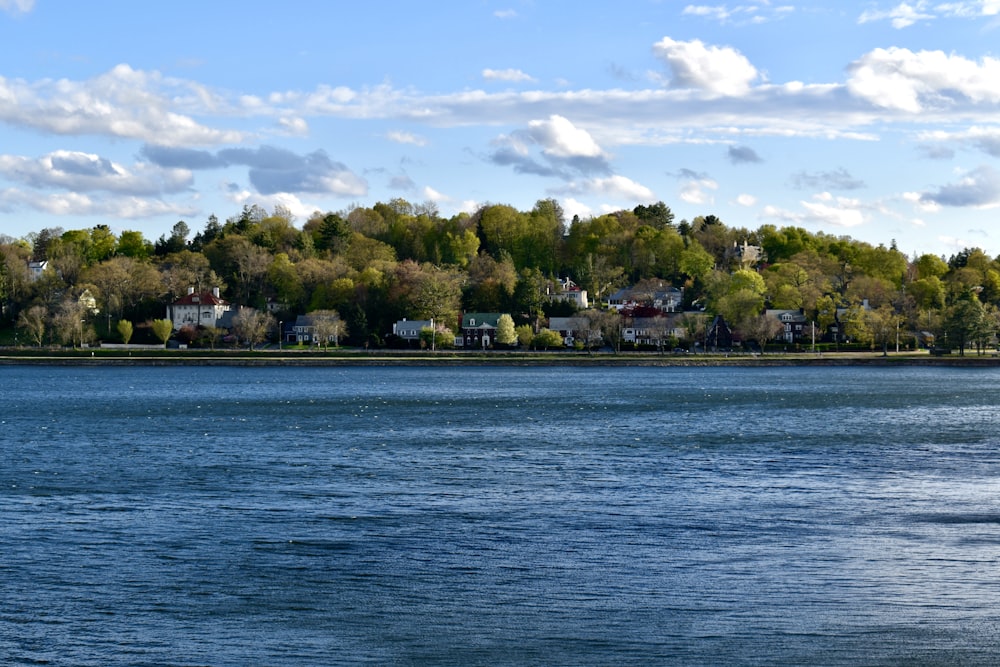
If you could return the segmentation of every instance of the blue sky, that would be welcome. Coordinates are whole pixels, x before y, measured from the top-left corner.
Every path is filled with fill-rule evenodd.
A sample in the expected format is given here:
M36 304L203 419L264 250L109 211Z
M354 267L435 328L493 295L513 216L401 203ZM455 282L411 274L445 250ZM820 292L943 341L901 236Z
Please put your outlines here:
M896 246L908 254L930 252L947 256L969 246L1000 255L1000 54L1000 0L849 2L838 0L704 4L658 0L583 2L576 0L313 2L71 2L67 0L0 0L0 159L0 234L17 237L48 227L138 230L154 240L180 220L199 231L211 213L224 220L249 204L292 211L299 226L315 211L335 211L401 197L415 203L434 202L445 217L487 203L507 203L525 211L541 198L555 197L568 215L587 216L663 200L681 220L714 213L731 227L792 226Z

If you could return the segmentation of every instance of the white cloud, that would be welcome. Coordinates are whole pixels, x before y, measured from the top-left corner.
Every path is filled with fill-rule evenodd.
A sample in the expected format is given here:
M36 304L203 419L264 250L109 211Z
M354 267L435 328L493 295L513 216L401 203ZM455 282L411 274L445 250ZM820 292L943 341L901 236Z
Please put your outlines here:
M848 227L856 227L866 222L862 203L856 199L835 197L829 193L824 192L814 196L814 201L801 201L800 203L805 210L804 213L790 211L772 206L766 206L762 213L762 217L779 219L793 225L801 225L810 223L821 228L825 226Z
M750 91L751 84L759 78L759 73L745 57L734 49L727 47L707 46L699 40L684 42L677 41L665 36L661 41L653 45L654 54L661 58L671 70L673 75L671 85L675 88L690 88L721 96L741 96Z
M638 202L655 202L655 196L651 190L628 178L620 175L614 175L606 178L596 178L573 182L568 184L564 187L555 189L556 193L564 193L598 195L607 196L622 200Z
M284 134L291 136L307 136L309 133L309 126L306 120L300 117L282 117L278 119L278 123Z
M593 216L593 209L571 197L567 197L562 199L560 203L563 209L565 216L568 221L572 220L574 216L578 216L580 220L585 220Z
M14 189L0 190L0 209L11 210L18 208L25 208L52 215L91 216L126 219L150 218L165 215L183 217L189 217L199 213L196 207L166 202L159 199L144 198L129 196L116 196L96 197L87 194L74 192L41 194L36 191L26 191Z
M410 144L421 147L427 145L426 139L417 135L408 132L400 131L390 131L385 135L388 140L398 143L405 144Z
M482 70L482 77L487 80L495 80L513 82L532 82L536 80L529 75L518 69L505 69L501 70L487 69Z
M906 192L901 196L904 200L912 204L919 212L932 213L938 212L941 208L941 206L935 202L924 199L922 194L918 192Z
M148 195L182 191L193 183L191 171L184 169L163 168L147 163L138 163L129 168L94 154L69 151L56 151L37 159L20 156L0 155L0 175L9 180L40 189L60 188L74 192L103 191L136 195Z
M504 19L508 19L517 18L518 14L516 10L510 9L505 9L503 10L498 10L494 11L493 15L497 18Z
M227 192L225 197L237 207L241 208L246 205L258 205L268 210L273 210L280 205L290 211L296 219L307 220L317 211L326 210L319 204L303 202L299 197L290 193L279 193L272 195L262 195L246 189L234 189Z
M575 126L567 118L557 115L553 115L547 120L533 120L528 123L530 136L542 147L545 154L560 158L569 158L578 157L595 158L603 156L603 152L600 147L588 132Z
M925 0L918 0L913 3L903 2L890 9L884 10L865 10L858 19L859 24L885 20L889 20L894 28L901 29L911 26L920 21L930 21L942 18L974 18L1000 15L1000 0L966 0L937 4L933 5Z
M894 47L887 49L875 49L851 65L847 85L851 93L881 107L917 113L928 107L949 107L964 101L974 104L1000 102L1000 59L985 57L978 63L960 56L939 51L925 51L913 52L907 49Z
M736 203L741 206L748 207L754 206L757 202L757 198L752 195L743 193L739 195L736 199Z
M788 14L795 10L790 4L771 8L769 1L758 4L735 5L731 7L727 5L687 5L681 14L712 19L722 23L738 22L745 23L762 23Z
M894 28L901 29L910 26L919 21L934 19L936 15L924 12L927 2L920 1L913 5L904 2L889 10L866 10L858 19L858 23L862 24L882 20L890 20Z
M161 89L185 86L175 80L166 80L157 73L134 70L127 65L118 65L109 72L85 81L43 80L31 85L21 80L0 79L0 121L55 134L67 135L94 134L136 139L170 145L200 145L240 142L243 138L242 133L228 130L215 130L173 110L177 102Z
M1 10L14 15L31 12L34 8L35 0L0 0L0 10Z
M935 130L918 133L918 139L922 141L934 142L940 144L956 144L968 146L981 151L995 157L1000 157L1000 128L992 127L973 126L961 131L955 132L950 132L943 130ZM951 157L950 149L947 145L932 150L928 147L927 151L931 157L943 152L946 156Z
M422 194L425 200L437 203L450 200L451 199L447 196L428 186L425 186L422 190Z
M685 202L691 204L710 204L715 201L709 191L714 191L718 189L718 184L715 180L708 178L698 178L700 179L689 180L682 184L679 196Z

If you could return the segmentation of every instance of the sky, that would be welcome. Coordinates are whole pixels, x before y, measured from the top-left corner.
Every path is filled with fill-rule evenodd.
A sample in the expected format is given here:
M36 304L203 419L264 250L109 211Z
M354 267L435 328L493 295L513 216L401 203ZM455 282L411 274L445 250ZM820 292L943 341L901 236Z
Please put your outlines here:
M493 202L529 211L540 198L559 200L568 221L663 200L679 220L713 214L730 227L791 226L898 248L909 255L928 253L947 256L973 246L1000 256L1000 0L770 1L699 4L668 0L464 0L351 2L288 0L129 2L110 0L0 0L0 233L17 239L44 228L138 230L154 241L182 220L196 233L214 213L222 221L252 204L291 211L299 227L315 212L344 211L400 197L415 204L433 203L445 218Z

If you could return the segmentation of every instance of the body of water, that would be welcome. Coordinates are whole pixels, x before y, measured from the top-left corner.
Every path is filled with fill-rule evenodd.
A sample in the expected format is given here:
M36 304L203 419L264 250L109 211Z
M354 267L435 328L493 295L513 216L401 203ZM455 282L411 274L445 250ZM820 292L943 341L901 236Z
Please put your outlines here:
M1000 428L997 370L924 368L106 368L4 367L0 371L0 663L4 665L480 665L994 665L1000 663Z

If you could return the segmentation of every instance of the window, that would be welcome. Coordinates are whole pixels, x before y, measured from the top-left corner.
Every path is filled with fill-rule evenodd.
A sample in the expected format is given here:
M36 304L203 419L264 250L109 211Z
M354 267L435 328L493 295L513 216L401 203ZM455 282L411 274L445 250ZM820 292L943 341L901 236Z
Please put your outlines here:
M476 323L475 318L470 318L469 322L469 326L476 326Z

